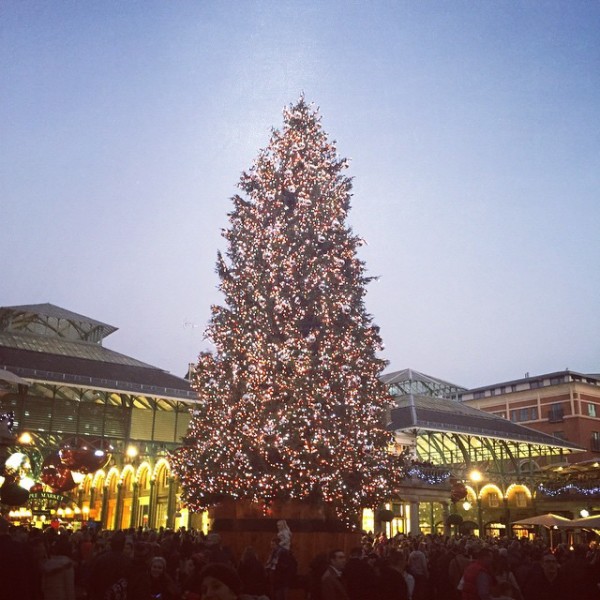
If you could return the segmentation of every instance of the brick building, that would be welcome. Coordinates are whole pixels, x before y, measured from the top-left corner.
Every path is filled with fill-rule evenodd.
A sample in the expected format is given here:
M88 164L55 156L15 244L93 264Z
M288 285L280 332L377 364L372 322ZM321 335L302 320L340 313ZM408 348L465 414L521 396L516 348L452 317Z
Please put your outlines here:
M570 462L595 461L600 460L600 375L584 374L568 370L535 376L527 376L523 378L458 392L455 397L464 404L496 415L517 423L570 442L585 449L585 453L568 456Z

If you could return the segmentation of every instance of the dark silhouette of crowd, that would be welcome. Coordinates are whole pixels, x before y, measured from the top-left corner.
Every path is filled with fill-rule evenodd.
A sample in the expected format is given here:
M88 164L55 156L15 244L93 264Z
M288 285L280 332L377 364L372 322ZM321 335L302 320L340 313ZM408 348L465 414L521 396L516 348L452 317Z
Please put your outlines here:
M311 600L600 600L600 552L595 541L570 547L562 543L551 551L542 540L430 535L398 535L388 540L384 535L363 535L361 545L349 549L335 548L314 557L305 572L298 572L292 546L278 537L273 538L269 555L262 557L250 546L237 558L222 543L219 534L187 531L131 529L123 531L100 531L84 528L77 531L48 527L44 530L12 526L0 519L0 600L294 600L302 598Z

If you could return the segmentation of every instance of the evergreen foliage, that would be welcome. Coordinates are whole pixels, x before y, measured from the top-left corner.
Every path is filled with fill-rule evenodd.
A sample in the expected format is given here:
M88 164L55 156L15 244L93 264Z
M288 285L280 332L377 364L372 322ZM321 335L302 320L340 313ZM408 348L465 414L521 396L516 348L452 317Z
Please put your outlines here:
M393 436L384 429L385 410L392 403L379 377L386 363L375 354L382 348L379 330L365 310L364 298L368 281L363 262L357 258L357 248L365 242L346 225L351 195L351 179L344 174L348 162L337 155L335 143L330 142L322 128L319 113L302 99L284 110L284 129L273 131L270 142L238 184L245 196L234 196L229 228L222 232L228 244L226 258L219 253L217 268L225 304L213 307L207 334L216 347L216 354L205 353L200 356L194 383L199 397L183 446L171 456L174 468L183 485L183 501L195 510L204 509L224 498L246 499L267 504L276 499L300 499L330 503L343 518L356 514L361 507L375 507L394 491L402 473L398 458L388 452Z

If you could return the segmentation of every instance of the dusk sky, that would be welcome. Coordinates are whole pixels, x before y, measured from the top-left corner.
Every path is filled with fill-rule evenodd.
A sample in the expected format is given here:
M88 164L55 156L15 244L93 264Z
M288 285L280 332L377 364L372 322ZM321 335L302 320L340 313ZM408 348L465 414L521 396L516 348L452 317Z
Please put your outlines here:
M0 204L0 306L49 302L120 328L103 345L182 376L201 350L211 349L202 336L213 303L222 303L215 267L217 250L227 248L221 234L239 177L269 140L271 127L281 127L283 106L296 101L301 93L320 108L325 129L351 163L347 173L355 178L350 226L369 243L360 250L369 274L381 277L369 286L367 309L381 329L389 372L409 367L469 388L567 368L584 373L600 373L600 4L594 1L274 1L1 1L0 6Z

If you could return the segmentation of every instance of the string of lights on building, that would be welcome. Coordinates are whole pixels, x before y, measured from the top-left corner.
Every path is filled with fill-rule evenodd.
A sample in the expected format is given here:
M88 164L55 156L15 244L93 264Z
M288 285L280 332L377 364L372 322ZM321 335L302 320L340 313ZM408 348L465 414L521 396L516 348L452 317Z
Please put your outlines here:
M538 485L538 489L542 495L554 498L566 495L575 494L579 494L591 497L600 495L600 487L595 483L579 483L569 482L561 485L546 485L542 483Z

